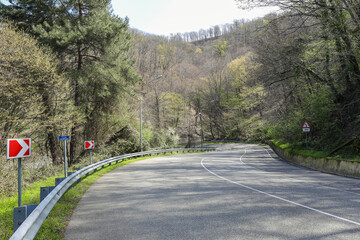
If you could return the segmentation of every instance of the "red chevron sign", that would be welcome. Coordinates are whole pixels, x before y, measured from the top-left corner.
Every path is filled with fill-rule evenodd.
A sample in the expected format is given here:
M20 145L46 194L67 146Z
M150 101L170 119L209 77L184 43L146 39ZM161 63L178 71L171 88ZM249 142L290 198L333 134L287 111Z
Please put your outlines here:
M17 158L30 157L31 155L31 139L29 138L27 139L7 139L7 159Z
M94 141L85 141L84 144L84 148L87 149L94 149L95 147Z

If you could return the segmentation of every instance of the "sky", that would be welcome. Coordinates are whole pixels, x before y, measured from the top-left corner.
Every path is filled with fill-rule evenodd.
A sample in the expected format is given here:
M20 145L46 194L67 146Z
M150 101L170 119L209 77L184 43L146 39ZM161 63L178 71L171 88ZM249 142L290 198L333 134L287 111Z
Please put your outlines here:
M248 11L242 10L237 7L235 0L112 0L112 4L115 14L123 18L127 16L130 21L130 27L152 34L169 36L171 34L182 33L207 29L212 26L232 23L236 19L254 19L276 10L273 8L261 8Z
M213 26L231 23L236 19L252 19L260 17L277 10L273 7L269 8L259 8L251 10L242 10L237 7L235 0L112 0L112 4L115 14L123 18L127 16L130 20L130 27L135 28L144 32L152 34L168 36L171 34L182 33L194 31L198 31L201 29L208 29ZM0 2L7 3L7 0L0 0Z

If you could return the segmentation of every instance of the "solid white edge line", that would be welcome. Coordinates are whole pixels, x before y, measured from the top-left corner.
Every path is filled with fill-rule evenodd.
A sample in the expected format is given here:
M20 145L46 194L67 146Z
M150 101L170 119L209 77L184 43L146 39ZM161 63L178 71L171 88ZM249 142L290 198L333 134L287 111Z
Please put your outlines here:
M333 187L323 185L319 184L309 183L307 184L315 186L319 187L318 186L335 190L341 192L343 192L351 194L360 196L360 194L355 192L344 190ZM271 155L268 149L267 149L263 146L262 146L263 148L267 153L270 157L271 158L276 161L280 161L278 160L271 156ZM248 164L244 162L240 159L241 163L247 165L248 165ZM298 165L294 164L289 164L289 163L287 164L292 165L296 167ZM300 166L300 167L305 168L307 167ZM314 171L319 171L317 170L311 170ZM259 171L262 171L260 168ZM308 170L306 171L311 171L309 170ZM323 174L328 174L326 173L325 173ZM291 177L289 178L294 178L292 177Z
M207 158L202 158L201 160L201 164L204 169L215 176L219 178L229 182L245 188L276 199L307 209L328 216L344 221L350 223L360 226L360 223L328 213L311 207L298 203L294 202L278 196L268 193L252 187L236 182L221 176L213 172L206 167L203 162ZM246 154L246 148L245 151L241 158Z

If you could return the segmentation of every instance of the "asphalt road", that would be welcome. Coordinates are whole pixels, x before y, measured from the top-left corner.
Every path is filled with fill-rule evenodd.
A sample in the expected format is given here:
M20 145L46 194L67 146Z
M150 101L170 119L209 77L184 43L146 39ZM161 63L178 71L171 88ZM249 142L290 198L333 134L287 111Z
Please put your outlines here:
M270 149L255 145L228 144L219 146L218 152L169 156L150 159L133 163L119 168L99 179L84 195L73 215L65 234L65 239L134 239L138 240L183 239L329 239L360 239L360 180L331 175L294 166L279 160Z

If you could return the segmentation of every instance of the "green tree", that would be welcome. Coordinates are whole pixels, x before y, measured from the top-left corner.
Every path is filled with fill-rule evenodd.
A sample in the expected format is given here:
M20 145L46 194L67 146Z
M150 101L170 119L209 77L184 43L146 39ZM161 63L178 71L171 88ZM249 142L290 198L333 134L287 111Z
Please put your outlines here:
M177 128L179 127L180 120L181 118L184 114L184 105L185 107L184 101L181 95L182 94L174 93L166 93L164 97L163 110L162 109L163 115L164 128L170 127Z
M15 30L9 23L5 22L0 24L0 82L1 86L0 91L1 104L0 102L1 135L4 142L6 138L17 137L32 137L35 145L39 146L39 148L50 152L54 164L61 163L59 146L57 140L58 134L67 130L72 124L71 119L77 121L76 116L72 114L72 106L69 96L69 82L64 76L57 73L57 69L56 62L53 55L48 49L38 47L36 41L23 32L15 32Z
M32 19L32 31L42 43L49 45L58 55L61 60L61 67L71 79L71 90L73 102L77 111L83 116L83 120L72 126L71 139L70 159L74 160L79 152L82 140L86 138L92 138L100 143L110 134L106 131L114 131L108 126L113 119L114 113L117 109L119 98L127 87L137 81L137 76L133 67L133 62L128 55L131 44L131 38L128 28L128 19L124 20L112 14L109 0L65 0L52 5L51 12L56 13L51 17L43 21ZM27 9L27 1L19 1L9 6L15 9L26 9L25 16L36 12L40 12L43 7L42 1L31 1L31 11ZM13 15L12 19L16 21L21 20Z
M214 48L215 55L219 57L225 57L226 55L226 50L227 50L229 46L228 45L228 41L227 41L223 39L220 39L216 41L213 46Z
M59 8L60 1L54 0L40 0L42 1L34 0L10 0L8 5L0 2L0 18L9 20L17 23L18 28L32 34L32 35L36 35L36 32L33 31L33 27L46 22L51 23L58 13L62 11L62 8Z

